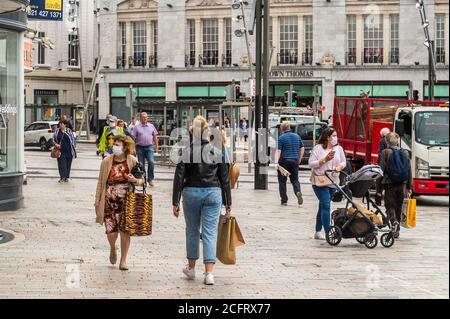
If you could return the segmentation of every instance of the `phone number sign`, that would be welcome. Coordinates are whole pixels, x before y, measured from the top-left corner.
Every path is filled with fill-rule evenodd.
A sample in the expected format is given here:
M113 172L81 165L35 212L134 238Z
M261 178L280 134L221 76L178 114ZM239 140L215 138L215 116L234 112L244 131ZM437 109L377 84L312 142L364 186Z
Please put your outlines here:
M63 19L63 0L30 0L30 10L28 14L29 19L41 20L45 20L62 21Z

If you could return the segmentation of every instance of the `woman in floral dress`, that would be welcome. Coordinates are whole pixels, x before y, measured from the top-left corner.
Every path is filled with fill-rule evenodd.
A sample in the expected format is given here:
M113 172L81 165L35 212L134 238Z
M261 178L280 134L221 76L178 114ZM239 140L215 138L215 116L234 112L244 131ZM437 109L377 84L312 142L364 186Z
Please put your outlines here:
M133 155L135 147L134 142L130 137L120 136L114 138L113 154L105 158L101 164L97 188L95 204L97 219L97 223L104 224L107 236L110 246L110 264L117 264L116 242L120 232L121 246L121 256L119 266L119 270L129 270L126 261L128 252L130 245L130 235L120 231L121 219L121 213L124 208L124 203L125 197L131 185L143 185L144 181L133 176L130 172L139 163Z

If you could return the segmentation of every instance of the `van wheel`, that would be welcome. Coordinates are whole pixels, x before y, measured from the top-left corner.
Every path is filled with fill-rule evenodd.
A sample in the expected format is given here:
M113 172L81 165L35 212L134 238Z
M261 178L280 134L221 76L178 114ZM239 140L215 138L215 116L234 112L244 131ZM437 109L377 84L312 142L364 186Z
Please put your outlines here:
M47 140L46 142L45 138L41 138L39 143L40 147L40 150L43 151L48 151L49 149L47 144Z

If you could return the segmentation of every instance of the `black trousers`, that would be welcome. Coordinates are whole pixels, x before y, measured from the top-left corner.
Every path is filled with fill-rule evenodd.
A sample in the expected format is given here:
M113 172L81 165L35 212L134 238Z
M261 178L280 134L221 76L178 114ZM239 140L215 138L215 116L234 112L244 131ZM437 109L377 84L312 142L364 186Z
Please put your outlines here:
M70 174L73 157L67 157L61 156L61 157L57 159L58 165L59 174L61 179L66 179L70 178Z
M294 159L279 159L279 165L286 169L291 175L289 176L291 184L292 184L294 192L295 193L301 192L301 189L299 181L299 161ZM287 177L282 175L278 170L279 191L282 203L288 203L287 188Z

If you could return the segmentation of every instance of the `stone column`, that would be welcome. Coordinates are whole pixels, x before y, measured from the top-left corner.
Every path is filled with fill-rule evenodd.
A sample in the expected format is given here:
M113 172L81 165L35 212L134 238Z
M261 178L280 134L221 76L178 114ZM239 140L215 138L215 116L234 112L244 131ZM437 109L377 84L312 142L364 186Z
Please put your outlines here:
M152 61L150 61L150 55L154 53L152 53L153 43L153 38L152 33L153 35L152 24L150 20L148 21L146 21L146 66L148 67L151 65Z
M445 18L445 42L444 46L445 50L445 65L449 65L449 57L450 53L449 48L449 13L446 13Z
M277 59L279 51L279 17L277 16L272 16L272 39L273 53L271 64L272 65L276 66L277 64Z
M218 65L221 66L222 66L223 59L223 55L225 51L224 48L225 36L224 24L224 20L223 18L219 18L218 21Z
M196 53L195 58L195 67L199 67L200 66L200 62L199 55L202 54L202 23L201 19L196 19L195 22L195 49Z
M379 19L383 19L383 65L387 65L390 64L390 16L389 14L385 14Z
M304 27L304 21L303 16L298 16L298 64L302 65L303 61L304 43L304 34L305 36Z
M364 17L361 15L357 15L356 18L356 64L360 66L363 62L362 56L364 48Z
M133 55L133 32L132 27L133 29L133 24L130 22L126 22L126 64L124 64L129 66L127 67L132 67L128 64L129 62L129 57Z

